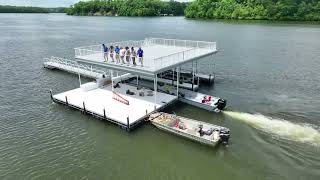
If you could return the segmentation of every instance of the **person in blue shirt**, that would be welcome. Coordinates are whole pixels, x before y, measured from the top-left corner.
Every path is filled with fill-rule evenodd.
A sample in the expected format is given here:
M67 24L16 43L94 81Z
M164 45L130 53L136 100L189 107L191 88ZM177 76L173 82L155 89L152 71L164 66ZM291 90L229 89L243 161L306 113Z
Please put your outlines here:
M107 63L108 61L108 47L104 44L102 44L103 49L104 53L104 58Z
M114 51L116 54L116 59L117 63L120 63L120 50L119 46L116 46L116 49L115 47Z
M138 57L139 61L141 64L142 67L143 65L143 50L141 48L140 46L137 52Z

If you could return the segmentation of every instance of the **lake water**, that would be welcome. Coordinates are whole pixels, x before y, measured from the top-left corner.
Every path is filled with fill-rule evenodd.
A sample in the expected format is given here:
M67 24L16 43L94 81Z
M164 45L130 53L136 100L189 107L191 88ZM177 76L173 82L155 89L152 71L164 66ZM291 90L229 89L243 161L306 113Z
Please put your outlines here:
M0 179L181 179L241 179L246 180L289 179L320 179L320 29L320 25L315 25L288 23L243 23L216 21L205 21L187 20L182 17L133 18L121 17L74 17L61 14L0 14L0 65L1 69L0 96ZM212 113L181 103L176 104L166 110L187 117L225 126L231 128L231 138L229 147L210 148L163 132L148 124L128 133L107 122L103 122L51 102L48 89L56 93L79 87L77 76L59 71L51 71L43 68L43 58L51 56L73 58L73 47L130 39L139 40L148 37L157 37L211 41L216 41L221 52L214 56L217 80L213 87L203 86L200 91L206 93L222 97L228 100L228 110L221 114ZM205 59L201 65L201 71L209 72L206 62L212 59Z

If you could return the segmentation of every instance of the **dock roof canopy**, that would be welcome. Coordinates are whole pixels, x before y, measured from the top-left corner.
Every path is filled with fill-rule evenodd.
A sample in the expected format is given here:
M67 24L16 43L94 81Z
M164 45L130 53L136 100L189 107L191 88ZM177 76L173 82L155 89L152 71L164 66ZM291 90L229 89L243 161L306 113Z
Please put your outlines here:
M134 40L118 42L106 43L106 46L111 47L109 46L130 47L128 48L134 47L136 52L140 46L144 51L143 64L143 68L140 64L137 58L137 64L135 67L132 63L130 64L118 64L115 62L111 62L111 59L109 55L109 61L105 62L103 49L102 44L82 47L74 48L75 52L75 57L78 62L86 63L100 66L105 67L111 70L126 72L143 75L149 76L153 76L164 71L180 66L184 64L192 61L197 60L203 57L208 56L217 52L216 43L214 42L197 41L185 40L169 39L155 38L146 38L148 39L137 41L132 41Z

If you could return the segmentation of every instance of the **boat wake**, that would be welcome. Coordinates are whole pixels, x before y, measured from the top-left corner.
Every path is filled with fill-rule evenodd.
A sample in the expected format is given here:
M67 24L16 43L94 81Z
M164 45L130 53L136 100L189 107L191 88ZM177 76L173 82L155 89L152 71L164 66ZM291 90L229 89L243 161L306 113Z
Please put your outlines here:
M259 114L254 114L238 112L225 111L222 113L232 118L239 120L246 123L255 128L263 131L267 133L270 133L279 137L280 138L311 144L316 146L320 146L320 131L314 127L308 124L298 124L282 119L278 119L266 116Z

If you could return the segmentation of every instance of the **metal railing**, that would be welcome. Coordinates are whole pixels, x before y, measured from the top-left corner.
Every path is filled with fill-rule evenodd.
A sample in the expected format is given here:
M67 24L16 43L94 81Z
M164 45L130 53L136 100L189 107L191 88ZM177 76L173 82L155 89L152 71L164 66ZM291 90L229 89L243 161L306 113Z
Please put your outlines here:
M85 56L93 54L102 54L103 52L103 50L102 45L93 45L89 46L86 46L74 48L75 52L75 57L84 56Z
M216 50L216 42L197 41L187 40L172 39L154 38L149 38L145 40L147 40L149 44L154 45L155 45L174 46L190 48L206 48L214 50Z
M86 72L91 73L91 76L98 78L94 75L101 74L99 75L105 74L107 77L108 73L108 70L107 72L99 69L91 65L81 64L76 61L63 58L53 56L49 58L44 58L44 62L50 65L50 63L55 63L56 67L62 69L67 70L67 68L71 68L69 69L74 72L78 72L80 69L83 70L88 71Z
M153 69L160 68L180 62L184 61L188 59L196 57L207 50L207 52L211 52L216 51L216 42L197 41L187 40L172 39L154 38L147 38L144 40L137 41L129 40L130 41L113 42L106 44L107 46L132 47L138 47L158 45L167 46L182 47L186 48L186 50L165 56L161 57L153 57L151 56L145 57L145 63ZM86 46L74 48L75 50L75 58L90 59L89 55L99 55L95 57L103 57L103 50L102 45L93 45L89 46Z
M77 58L82 56L86 56L94 54L100 54L102 58L104 53L102 45L92 45L90 46L86 46L74 48L75 52L75 57ZM145 46L147 42L144 40L137 41L129 40L130 41L112 42L105 45L110 46L112 46L111 45L115 47L115 46L122 47L140 47Z
M191 49L187 50L180 52L179 52L165 56L153 59L154 66L158 68L161 68L176 64L195 57L199 55L200 53L199 54L200 49L196 48Z

